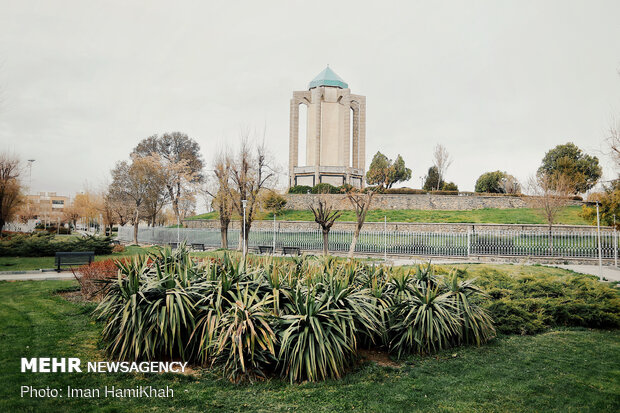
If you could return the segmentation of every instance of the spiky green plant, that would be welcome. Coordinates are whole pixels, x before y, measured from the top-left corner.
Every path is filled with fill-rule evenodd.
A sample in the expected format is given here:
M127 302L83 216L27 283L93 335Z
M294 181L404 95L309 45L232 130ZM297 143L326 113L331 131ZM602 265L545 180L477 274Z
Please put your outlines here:
M430 287L420 286L413 289L413 294L410 298L397 303L391 315L391 325L389 334L392 338L390 345L392 351L396 352L399 358L405 353L414 352L427 354L449 347L452 338L459 334L461 321L454 306L449 293L441 293L438 287Z
M340 309L348 310L354 321L356 338L361 338L367 343L374 342L376 338L381 336L381 315L382 307L378 302L382 299L373 296L369 288L356 288L352 282L350 276L349 270L345 266L344 273L337 273L327 280L326 290L333 307Z
M247 285L228 292L227 299L229 306L220 319L217 345L216 360L223 362L225 375L233 382L237 382L245 378L250 379L257 376L265 377L265 370L270 364L275 365L275 346L276 336L268 322L273 316L267 311L272 303L272 297L268 295L259 296L259 289L253 289Z
M126 263L118 262L119 272L118 279L111 284L108 292L95 311L97 318L105 322L103 336L108 354L115 358L132 360L143 359L151 360L161 356L185 358L185 348L190 334L194 327L194 315L195 305L201 298L201 292L187 281L187 268L183 269L178 262L172 262L160 267L157 263L161 256L154 255L149 257L139 256Z
M355 327L353 318L348 310L331 307L330 297L327 293L299 286L290 292L289 307L287 314L280 316L280 350L278 356L282 373L289 378L290 382L305 380L314 381L329 378L337 378L343 375L346 367L355 356Z
M461 321L459 334L454 338L457 344L462 343L480 345L486 342L495 336L495 331L492 320L487 311L478 305L481 298L486 297L486 294L475 284L475 280L460 280L458 272L454 270L444 279L444 288L448 293L454 307Z

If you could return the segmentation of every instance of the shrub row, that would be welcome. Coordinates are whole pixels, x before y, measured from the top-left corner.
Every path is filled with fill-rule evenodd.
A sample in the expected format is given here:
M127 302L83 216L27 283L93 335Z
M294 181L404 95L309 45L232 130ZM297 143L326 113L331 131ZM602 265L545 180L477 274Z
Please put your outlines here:
M56 240L54 234L43 232L42 233L26 234L17 234L2 238L0 238L0 256L19 256L24 257L47 256L53 256L57 252L92 251L97 255L111 254L112 249L110 237L102 237L90 236L83 238L73 238L66 240Z
M122 278L109 282L109 291L94 314L105 323L103 338L108 354L115 359L144 360L178 358L220 367L228 379L235 381L270 375L280 375L292 381L315 380L341 377L356 359L359 346L381 346L399 356L412 352L427 353L462 344L481 344L495 336L492 320L481 306L485 296L471 280L462 281L456 272L441 277L435 276L430 265L414 269L373 267L357 262L342 262L330 257L318 259L299 258L292 261L275 261L271 258L250 258L246 264L225 254L224 259L194 260L183 246L173 251L168 248L118 265Z
M476 281L491 299L484 302L483 306L487 309L495 321L495 326L498 332L506 334L534 334L552 327L567 326L597 328L620 328L620 294L618 290L600 282L596 278L579 275L558 276L547 274L528 275L511 277L494 269L487 269L477 276Z
M526 195L519 193L512 193L508 194L502 193L486 193L472 192L453 190L437 190L427 191L427 190L402 187L404 188L391 188L380 190L379 193L390 194L421 194L444 195L457 195L480 196L507 197L525 197ZM316 194L322 193L333 194L339 194L344 193L352 187L350 185L334 186L327 183L321 183L312 187L303 185L293 186L289 188L288 193L293 194L305 194L309 193ZM580 196L571 196L570 199L580 201L584 199ZM377 187L369 186L363 190L377 190Z
M303 185L293 186L289 188L288 193L293 194L306 194L310 193L315 194L338 194L345 193L353 187L347 184L340 186L334 186L328 183L320 183L312 187Z

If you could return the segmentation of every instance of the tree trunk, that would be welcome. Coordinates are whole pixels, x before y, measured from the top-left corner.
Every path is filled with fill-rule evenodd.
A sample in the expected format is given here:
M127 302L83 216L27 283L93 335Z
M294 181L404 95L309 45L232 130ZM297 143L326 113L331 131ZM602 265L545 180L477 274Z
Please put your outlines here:
M134 228L133 243L137 245L138 243L138 227L139 223L138 214L138 209L136 209L135 212L134 224Z
M324 229L322 230L323 236L323 253L324 255L328 255L328 243L329 229Z
M359 234L360 234L361 226L357 225L353 235L353 237L348 254L348 258L353 258L357 242L358 242Z
M221 222L221 248L226 249L228 248L227 232L228 230L228 222L225 223Z
M553 243L552 232L552 228L550 224L549 228L548 237L548 244L549 256L553 256Z

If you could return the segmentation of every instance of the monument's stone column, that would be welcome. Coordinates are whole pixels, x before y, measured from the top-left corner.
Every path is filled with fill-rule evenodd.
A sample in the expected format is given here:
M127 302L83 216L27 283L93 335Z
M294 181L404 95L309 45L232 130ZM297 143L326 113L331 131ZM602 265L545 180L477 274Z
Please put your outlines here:
M290 109L289 154L289 186L294 186L294 168L298 166L299 146L299 103L294 97L290 102Z
M358 119L358 152L357 150L358 158L357 167L365 172L365 164L366 142L366 100L365 96L361 96L357 95L356 98L359 102L358 108L359 112Z

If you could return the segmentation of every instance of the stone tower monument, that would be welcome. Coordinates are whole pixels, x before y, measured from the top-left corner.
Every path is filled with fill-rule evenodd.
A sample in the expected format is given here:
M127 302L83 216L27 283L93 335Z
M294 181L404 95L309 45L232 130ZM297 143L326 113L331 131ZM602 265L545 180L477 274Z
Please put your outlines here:
M366 100L365 96L351 94L347 84L328 66L308 84L308 91L294 91L290 104L289 184L289 186L300 185L314 186L319 183L327 183L337 186L347 183L359 188L364 185L365 163L365 136ZM306 159L299 161L299 107L302 103L307 109L306 142Z

